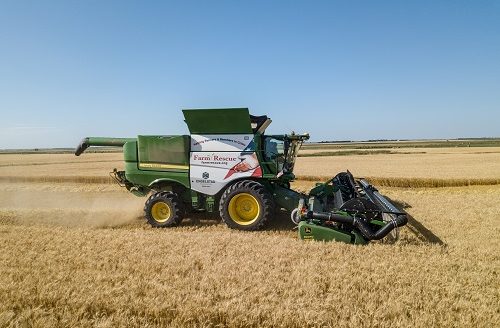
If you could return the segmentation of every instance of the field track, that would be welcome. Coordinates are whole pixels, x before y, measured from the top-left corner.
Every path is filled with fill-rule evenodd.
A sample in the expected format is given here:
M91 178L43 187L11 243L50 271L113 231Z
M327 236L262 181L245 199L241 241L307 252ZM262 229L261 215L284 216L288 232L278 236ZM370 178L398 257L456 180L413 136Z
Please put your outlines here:
M421 188L424 187L430 188L449 187L471 186L480 185L500 185L500 179L453 179L397 178L363 177L375 185L383 187ZM111 177L97 176L31 176L26 177L12 176L0 176L0 182L49 183L77 183L100 184L117 184ZM308 181L310 182L325 181L332 177L320 176L299 176L295 177L298 182Z

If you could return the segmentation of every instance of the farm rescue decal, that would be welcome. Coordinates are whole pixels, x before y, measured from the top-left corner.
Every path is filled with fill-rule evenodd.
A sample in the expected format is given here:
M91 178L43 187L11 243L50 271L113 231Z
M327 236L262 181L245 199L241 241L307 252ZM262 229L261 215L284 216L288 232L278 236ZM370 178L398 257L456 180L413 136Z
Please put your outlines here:
M191 188L196 191L210 195L214 195L230 182L243 177L262 177L262 172L255 151L255 145L252 134L241 134L237 135L191 135L191 142L190 165L190 174Z

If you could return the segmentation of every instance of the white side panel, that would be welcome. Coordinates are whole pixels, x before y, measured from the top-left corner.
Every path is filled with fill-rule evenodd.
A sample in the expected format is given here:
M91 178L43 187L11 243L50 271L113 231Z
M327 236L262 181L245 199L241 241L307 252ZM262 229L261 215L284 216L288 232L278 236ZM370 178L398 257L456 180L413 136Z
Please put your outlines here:
M231 181L244 177L262 177L262 171L260 167L255 152L239 152L191 152L190 161L190 171L191 189L209 195L214 195L217 193Z
M255 149L253 141L253 134L225 134L223 135L191 135L191 152L206 151L215 151L219 152L228 151L254 151Z

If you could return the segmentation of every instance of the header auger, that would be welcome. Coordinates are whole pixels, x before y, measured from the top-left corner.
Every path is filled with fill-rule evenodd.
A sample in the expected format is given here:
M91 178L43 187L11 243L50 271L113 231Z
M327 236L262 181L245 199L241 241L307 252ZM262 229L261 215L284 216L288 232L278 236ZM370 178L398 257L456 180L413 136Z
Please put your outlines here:
M137 196L149 196L144 207L146 220L154 227L168 227L178 225L186 214L197 212L218 213L223 221L231 228L243 230L257 230L263 228L268 221L273 219L275 208L283 208L290 212L292 221L298 225L299 237L305 240L334 240L358 244L364 244L371 240L381 239L407 223L406 214L398 209L365 180L355 180L349 171L340 173L326 182L317 184L308 195L291 190L289 183L295 179L293 169L298 152L303 142L309 139L309 134L264 135L271 121L267 116L251 116L246 108L228 109L204 109L182 110L191 135L139 136L135 138L111 138L91 137L83 139L74 154L78 156L90 146L112 146L123 147L125 171L114 170L112 174L118 183Z

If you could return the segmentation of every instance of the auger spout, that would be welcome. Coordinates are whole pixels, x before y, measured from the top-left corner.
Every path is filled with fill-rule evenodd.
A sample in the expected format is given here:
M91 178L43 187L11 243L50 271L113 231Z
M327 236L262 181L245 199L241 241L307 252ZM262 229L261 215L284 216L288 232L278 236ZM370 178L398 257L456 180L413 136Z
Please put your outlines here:
M102 146L121 147L127 142L136 140L136 138L118 138L98 137L87 137L83 139L75 150L75 155L78 156L82 154L88 147L93 146Z

